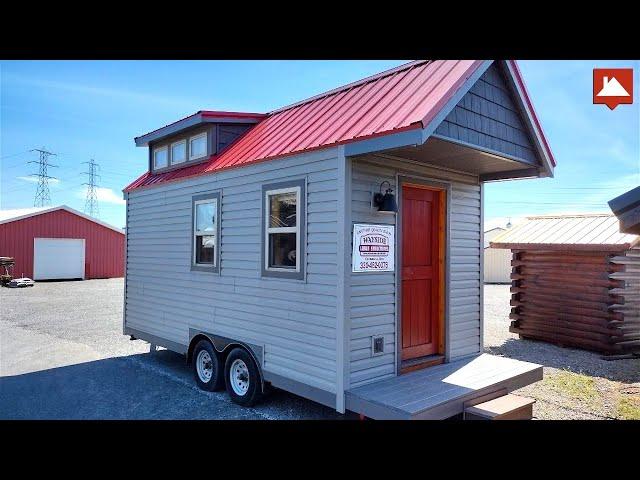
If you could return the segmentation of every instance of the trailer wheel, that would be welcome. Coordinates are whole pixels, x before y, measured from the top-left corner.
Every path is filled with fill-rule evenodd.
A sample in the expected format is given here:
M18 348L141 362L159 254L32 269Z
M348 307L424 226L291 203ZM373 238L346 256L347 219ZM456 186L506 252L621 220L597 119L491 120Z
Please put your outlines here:
M231 351L227 357L225 365L225 375L226 389L230 397L233 402L243 406L252 406L260 400L262 394L260 372L251 355L242 348L236 348Z
M193 352L193 357L192 365L195 378L197 385L202 389L208 391L215 391L224 388L224 375L222 361L210 342L206 340L200 340L196 345Z

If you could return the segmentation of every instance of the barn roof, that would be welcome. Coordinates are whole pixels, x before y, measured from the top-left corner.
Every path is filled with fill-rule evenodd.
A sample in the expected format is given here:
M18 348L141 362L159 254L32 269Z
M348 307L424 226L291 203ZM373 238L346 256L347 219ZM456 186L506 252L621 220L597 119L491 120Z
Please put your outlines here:
M491 247L498 248L525 249L532 248L541 249L602 250L622 250L630 248L639 243L640 236L620 233L617 218L611 214L599 214L592 214L528 216L526 220L497 236L491 243Z
M0 210L0 223L4 223L18 219L25 218L50 209L50 207L33 207L29 208L15 209L10 209Z
M424 60L415 61L270 112L227 149L212 157L206 162L158 174L146 173L126 187L126 191L179 179L211 173L221 170L318 149L426 127L436 120L444 107L458 92L475 72L488 62L481 60ZM540 138L545 157L554 166L555 161L542 131L515 61L508 61L515 83L531 118L532 128Z
M115 231L119 233L124 234L123 230L98 219L85 214L65 205L57 205L59 206L47 207L37 207L18 209L10 209L0 210L0 225L7 223L21 220L38 215L49 213L54 211L63 210L81 217Z

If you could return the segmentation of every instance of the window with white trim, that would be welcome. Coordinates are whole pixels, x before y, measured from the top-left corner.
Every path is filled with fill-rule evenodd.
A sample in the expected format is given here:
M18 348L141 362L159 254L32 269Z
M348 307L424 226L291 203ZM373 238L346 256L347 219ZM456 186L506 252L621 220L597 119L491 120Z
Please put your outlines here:
M186 140L182 140L171 144L171 164L173 165L182 163L186 161Z
M154 161L154 169L159 169L164 168L168 166L168 148L169 147L166 146L155 149L153 155Z
M205 132L189 139L189 160L192 160L204 157L207 155L207 133Z
M303 202L304 194L304 180L264 186L264 211L263 226L264 230L263 275L302 279L304 262L303 245L304 206Z
M218 247L218 209L219 195L206 198L195 197L193 203L193 266L217 267Z

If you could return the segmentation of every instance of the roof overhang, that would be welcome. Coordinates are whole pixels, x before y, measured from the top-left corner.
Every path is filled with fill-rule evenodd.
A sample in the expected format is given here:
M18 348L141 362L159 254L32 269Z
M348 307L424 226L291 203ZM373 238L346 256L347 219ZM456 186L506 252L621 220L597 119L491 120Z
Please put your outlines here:
M609 201L608 204L610 208L619 221L621 232L640 235L640 186L639 186Z
M537 115L534 109L533 104L527 90L521 73L515 60L502 61L507 79L517 95L514 96L521 109L525 115L526 124L529 129L536 146L539 157L542 159L542 168L539 176L552 178L556 162Z
M54 211L63 210L76 215L124 235L126 233L121 229L83 213L65 205L60 205L19 216L6 219L0 221L0 225L25 219L54 212Z
M467 72L466 77L460 79L456 86L449 91L449 96L443 99L438 109L433 109L434 113L427 116L404 131L386 132L375 137L351 142L345 145L345 155L350 156L376 152L403 147L422 145L428 140L438 126L442 122L474 84L484 73L494 61L476 61Z
M403 131L389 133L345 144L345 155L349 156L385 152L401 157L415 147L419 147L434 139L459 146L461 156L470 151L475 151L484 157L493 159L496 165L500 159L503 163L505 169L488 172L477 172L481 181L492 181L519 178L553 177L555 161L532 104L516 62L512 60L500 61L508 85L512 90L517 104L521 111L523 121L529 132L534 143L539 163L534 163L499 152L443 137L434 133L437 128L492 64L493 60L477 61L450 93L448 98L444 99L433 115L425 117L422 121ZM425 151L425 155L433 153Z
M248 124L255 124L267 116L266 114L257 113L235 112L209 111L199 111L194 114L177 121L161 128L135 138L135 142L136 146L148 146L150 142L155 142L197 126L209 123L222 123L231 124L235 123Z

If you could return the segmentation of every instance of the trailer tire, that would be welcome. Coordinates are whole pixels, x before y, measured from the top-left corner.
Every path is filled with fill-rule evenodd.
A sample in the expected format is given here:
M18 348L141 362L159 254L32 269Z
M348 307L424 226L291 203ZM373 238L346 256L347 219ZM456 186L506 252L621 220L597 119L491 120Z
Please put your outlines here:
M225 364L225 376L226 389L232 401L237 404L248 407L252 406L260 400L262 395L260 372L252 356L245 350L241 348L234 348L227 357Z
M219 355L215 350L210 341L202 339L197 343L193 351L193 357L192 366L195 379L199 388L206 391L216 391L221 390L224 386L224 372L223 363Z

